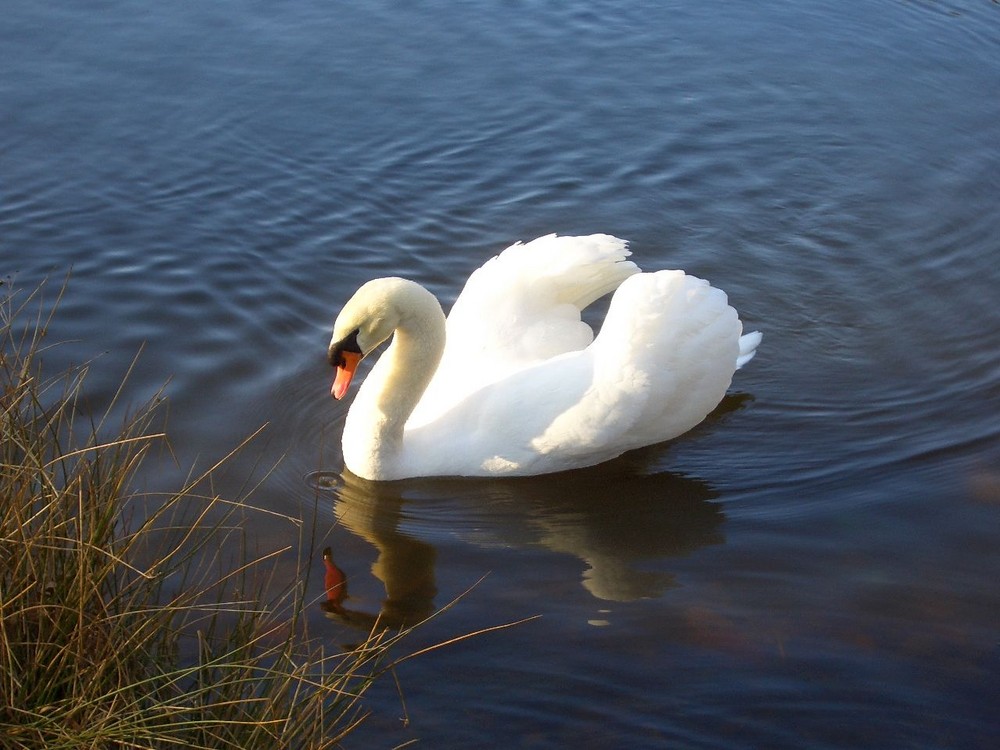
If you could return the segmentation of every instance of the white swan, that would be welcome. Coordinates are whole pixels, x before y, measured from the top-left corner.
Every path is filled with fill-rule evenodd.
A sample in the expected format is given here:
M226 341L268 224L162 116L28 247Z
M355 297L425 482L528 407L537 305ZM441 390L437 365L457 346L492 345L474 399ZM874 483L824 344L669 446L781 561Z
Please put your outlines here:
M337 316L328 353L336 374L331 395L343 399L359 361L392 335L392 343L371 370L350 409L342 436L346 467L365 480L391 480L420 476L535 475L594 465L636 448L674 438L701 422L723 398L735 370L753 358L761 333L742 334L742 324L723 291L678 270L643 273L630 260L626 242L611 236L563 237L549 235L525 244L517 243L473 272L447 319L434 295L416 283L398 278L380 278L362 285ZM585 306L615 291L598 337L579 315Z

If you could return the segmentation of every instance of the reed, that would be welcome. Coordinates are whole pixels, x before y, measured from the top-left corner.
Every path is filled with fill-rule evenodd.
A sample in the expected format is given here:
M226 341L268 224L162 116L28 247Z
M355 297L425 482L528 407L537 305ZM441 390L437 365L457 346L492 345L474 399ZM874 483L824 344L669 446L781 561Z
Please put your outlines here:
M390 669L389 651L405 634L374 627L364 643L347 651L332 650L307 634L304 613L312 604L304 577L284 587L274 585L277 556L294 554L292 547L265 554L254 553L242 537L240 520L265 510L212 493L212 478L219 465L189 478L177 492L164 495L136 492L136 473L150 457L162 457L161 400L158 396L121 416L122 390L98 417L87 413L82 394L86 365L50 376L42 369L49 325L59 302L44 304L40 290L22 297L6 289L0 313L0 748L322 748L336 745L365 718L360 699L373 680ZM287 519L302 532L303 522Z

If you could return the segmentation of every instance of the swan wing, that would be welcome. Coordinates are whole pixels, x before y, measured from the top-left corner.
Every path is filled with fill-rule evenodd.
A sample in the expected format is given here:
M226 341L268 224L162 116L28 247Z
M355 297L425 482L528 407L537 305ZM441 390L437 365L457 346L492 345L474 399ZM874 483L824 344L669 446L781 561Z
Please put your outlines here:
M581 319L581 311L599 298L614 291L627 278L640 271L630 260L626 241L604 234L576 237L562 237L552 234L524 243L517 242L476 270L470 277L447 317L447 336L444 354L434 377L411 418L416 423L426 422L474 391L518 371L563 354L584 349L595 339L593 329Z

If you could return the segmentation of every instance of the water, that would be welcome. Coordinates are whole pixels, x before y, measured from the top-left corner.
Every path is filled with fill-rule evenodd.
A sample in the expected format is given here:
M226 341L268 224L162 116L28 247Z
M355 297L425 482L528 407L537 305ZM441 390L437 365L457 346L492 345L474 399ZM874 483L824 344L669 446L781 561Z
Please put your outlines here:
M348 747L389 747L417 737L428 747L993 747L1000 685L1000 317L995 306L1000 288L1000 6L989 2L753 3L425 3L413 8L391 3L121 2L8 3L0 30L0 270L22 288L72 275L51 339L70 341L46 354L52 367L94 359L88 398L99 409L141 347L126 399L138 403L167 382L170 434L182 468L164 464L160 482L217 459L263 423L269 426L219 482L232 492L277 462L253 500L282 513L309 519L319 497L316 533L348 574L354 611L413 618L462 599L413 636L413 648L534 614L542 618L408 662L398 670L406 707L389 681L370 694L371 719ZM629 238L640 266L684 268L724 288L748 325L766 332L758 358L739 374L721 411L690 435L575 475L512 482L412 482L378 491L340 479L339 435L347 405L331 401L325 348L336 309L367 278L395 273L421 281L450 305L470 271L509 243L549 233L605 232ZM271 521L250 529L263 548L299 544L298 531ZM315 607L311 627L337 645L359 636Z

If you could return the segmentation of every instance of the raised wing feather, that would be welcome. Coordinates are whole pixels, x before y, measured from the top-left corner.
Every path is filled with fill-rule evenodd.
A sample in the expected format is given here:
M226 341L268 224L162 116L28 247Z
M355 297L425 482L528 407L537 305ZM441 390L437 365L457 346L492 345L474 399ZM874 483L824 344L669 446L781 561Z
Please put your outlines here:
M604 233L581 237L560 237L553 234L525 243L516 243L489 261L471 275L448 316L445 353L432 381L412 416L409 424L420 424L436 416L466 395L515 372L568 352L582 350L594 340L594 330L581 320L581 309L616 289L624 280L640 271L628 258L627 242Z

